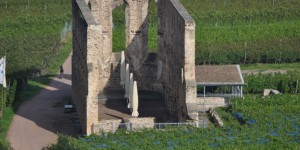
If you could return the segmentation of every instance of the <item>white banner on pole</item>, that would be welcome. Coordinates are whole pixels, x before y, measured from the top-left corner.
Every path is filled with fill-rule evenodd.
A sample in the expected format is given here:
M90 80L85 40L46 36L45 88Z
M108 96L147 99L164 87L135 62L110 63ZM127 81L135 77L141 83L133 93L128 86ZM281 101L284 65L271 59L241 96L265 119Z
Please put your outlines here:
M5 75L6 65L6 56L5 56L1 58L0 61L0 84L4 85L2 86L6 88L6 79Z

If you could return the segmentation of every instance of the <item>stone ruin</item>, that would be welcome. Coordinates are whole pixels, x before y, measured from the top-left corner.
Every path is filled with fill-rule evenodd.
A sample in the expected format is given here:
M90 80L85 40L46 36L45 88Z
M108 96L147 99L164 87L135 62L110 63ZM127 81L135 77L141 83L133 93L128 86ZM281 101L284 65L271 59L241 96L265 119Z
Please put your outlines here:
M196 102L197 90L196 92L195 69L195 22L183 6L178 0L157 0L158 12L158 42L157 53L148 53L148 4L149 0L123 0L126 7L125 13L126 25L126 47L125 54L126 60L137 84L139 91L157 92L162 94L166 111L172 116L176 118L178 122L184 122L187 120L198 120L198 115ZM84 133L88 135L99 130L93 128L100 122L104 122L108 124L112 123L103 119L103 116L99 113L105 109L101 105L103 99L107 100L110 97L115 96L114 91L124 91L123 87L120 83L120 65L121 53L117 52L112 52L112 36L113 28L112 9L113 0L72 0L73 27L73 43L72 66L72 100L76 107ZM114 120L114 122L120 123L120 120ZM124 108L128 105L124 103Z

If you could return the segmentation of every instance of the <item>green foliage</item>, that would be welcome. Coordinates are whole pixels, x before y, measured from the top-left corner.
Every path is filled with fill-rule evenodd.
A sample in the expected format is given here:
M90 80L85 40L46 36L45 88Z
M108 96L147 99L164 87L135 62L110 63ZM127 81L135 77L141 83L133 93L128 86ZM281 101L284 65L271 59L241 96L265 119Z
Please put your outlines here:
M46 76L36 77L28 80L28 84L26 88L22 90L17 91L17 95L13 95L16 91L17 82L15 80L10 84L11 86L9 92L7 96L8 101L7 104L9 104L5 108L3 114L3 118L0 119L0 149L10 149L10 145L9 144L6 140L7 133L13 117L14 116L14 112L16 112L21 104L34 96L42 89L48 84L49 84L52 78L57 75L59 66L63 63L70 54L71 50L72 42L70 35L66 38L66 40L61 43L59 47L60 48L59 52L56 58L55 56L53 63L48 68L48 75Z
M15 80L13 81L9 84L7 88L2 87L2 86L1 84L0 91L0 118L5 115L4 112L5 114L4 110L5 112L6 107L10 107L14 100L16 96L16 92L17 88L16 83L17 83Z
M10 147L9 143L8 143L6 138L7 134L8 131L12 120L14 115L14 111L13 111L12 107L6 107L3 111L3 116L0 120L0 149L2 150L3 147L3 150L9 149Z
M245 83L247 84L244 89L244 93L248 93L255 94L261 93L264 89L276 89L283 93L299 93L300 91L300 75L299 71L290 71L285 74L283 73L278 73L272 74L274 73L262 74L255 75L253 74L244 76ZM298 84L297 86L297 82L298 80Z
M9 146L3 143L0 143L0 148L1 150L5 150L9 149Z
M30 0L26 1L12 0L0 2L0 52L1 56L7 55L7 73L10 78L22 78L30 76L35 72L44 70L52 63L53 59L58 53L58 49L61 38L61 30L63 29L65 22L70 22L71 16L71 0Z
M196 64L206 64L253 63L274 63L295 62L300 60L299 50L300 28L299 24L300 12L300 1L275 1L274 6L272 2L268 0L254 1L248 1L241 0L237 1L221 0L216 0L212 1L208 0L180 0L195 20L197 25L196 32Z
M8 107L12 105L14 101L16 96L17 87L17 83L14 79L13 81L11 81L7 97L6 107L7 105Z
M123 4L122 6L117 8L113 10L113 25L114 23L113 32L113 51L116 51L114 52L125 50L126 41L125 28L126 30L125 23L125 5ZM156 51L157 43L157 7L155 2L153 1L155 0L151 0L149 1L149 5L148 24L148 49L151 51Z
M258 63L254 64L241 64L240 66L242 70L256 70L258 71L271 70L269 69L274 70L278 70L282 69L290 71L298 70L300 68L300 64L299 62L297 63L289 63L273 64L262 64Z
M196 64L240 64L263 63L287 63L300 61L300 11L300 2L287 0L281 1L275 1L274 6L271 0L252 1L238 0L240 1L220 0L180 0L195 20L196 22ZM125 49L125 6L115 9L120 13L114 13L114 23L116 24L114 30L114 42L113 46L115 51ZM156 3L151 0L149 4L149 13L148 17L149 25L149 44L150 51L155 51L157 46L157 10Z
M71 21L71 0L28 0L24 1L16 0L7 0L5 1L0 1L0 57L7 55L7 69L6 67L7 78L10 83L10 88L6 96L7 100L5 103L7 107L4 107L3 116L0 121L0 149L10 149L9 143L6 140L7 132L13 117L14 113L22 102L37 94L37 93L45 84L49 83L53 75L57 73L59 67L70 53L71 47L70 36L66 43L61 41L64 39L66 31L61 32L63 28L70 25L65 23ZM45 73L46 69L50 75L48 77L34 78L35 81L29 80L29 84L25 91L18 91L18 96L15 96L17 83L15 79L22 80L23 78L32 77L37 73L41 72ZM64 50L60 48L64 46Z
M59 135L57 144L53 144L50 146L46 148L43 149L48 150L88 150L89 144L84 142L79 141L76 139L71 137L60 135Z
M118 52L116 51L121 51L125 49L126 40L125 33L125 5L123 4L122 6L117 8L113 10L113 51Z
M77 139L64 136L60 136L57 144L53 145L47 148L52 150L65 149L299 149L299 134L300 120L299 116L300 112L300 95L280 95L269 98L247 97L244 99L231 99L232 107L228 108L216 109L225 123L224 127L197 128L193 127L181 127L169 128L162 130L143 130L138 132L134 132L121 130L114 133L103 134L99 136L93 135ZM244 124L240 123L231 112L238 112L244 116ZM249 120L255 120L255 123L249 123Z

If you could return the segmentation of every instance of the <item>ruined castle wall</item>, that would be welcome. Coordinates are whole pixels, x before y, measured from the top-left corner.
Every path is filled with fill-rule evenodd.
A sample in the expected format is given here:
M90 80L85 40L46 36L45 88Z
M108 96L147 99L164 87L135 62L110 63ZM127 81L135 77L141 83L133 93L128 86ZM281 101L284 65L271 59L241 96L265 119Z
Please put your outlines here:
M158 65L157 66L158 58L157 53L148 53L148 54L141 67L139 76L135 75L135 80L139 81L137 82L139 90L144 91L149 91L164 92L162 91L162 87L161 85L157 79Z
M96 33L96 32L93 34L101 34L102 36L101 54L98 60L101 63L99 64L100 70L100 85L98 88L100 92L100 94L105 94L110 91L113 90L121 90L120 81L120 71L119 67L120 57L120 53L112 53L112 27L113 29L112 14L113 9L112 6L113 0L91 0L89 1L91 8L91 12L95 19L97 23L101 25L102 29L102 33Z
M102 56L101 56L104 61L109 61L110 58L112 53L112 30L113 26L112 15L112 6L113 0L90 0L91 10L92 14L94 17L97 23L101 25L102 29L103 43L102 45L105 50L103 52Z
M95 20L91 14L89 9L84 0L73 0L72 6L73 16L73 45L72 68L72 100L76 107L80 120L82 124L83 131L87 134L91 134L91 128L93 123L98 122L98 95L99 91L97 87L98 87L100 83L99 71L99 61L97 61L101 54L102 34L93 34L96 33L102 33L101 27Z
M106 67L104 71L100 71L103 73L100 73L101 77L101 82L100 89L102 94L108 93L111 91L119 91L123 90L121 85L120 84L121 80L120 79L120 65L121 53L119 52L116 52L112 53L110 60L106 65ZM100 117L101 119L101 116Z
M184 121L187 115L194 120L196 116L190 115L194 113L192 108L190 108L190 104L194 104L196 95L195 68L195 22L182 5L178 0L158 0L158 53L159 57L158 64L158 76L163 85L164 92L165 96L165 104L169 113L172 115L177 117L179 121Z
M125 11L126 17L125 15L126 21L126 50L125 54L128 61L133 67L134 71L140 72L139 70L141 67L142 63L146 57L147 53L148 43L148 21L147 17L148 13L148 1L150 0L125 0L126 10Z

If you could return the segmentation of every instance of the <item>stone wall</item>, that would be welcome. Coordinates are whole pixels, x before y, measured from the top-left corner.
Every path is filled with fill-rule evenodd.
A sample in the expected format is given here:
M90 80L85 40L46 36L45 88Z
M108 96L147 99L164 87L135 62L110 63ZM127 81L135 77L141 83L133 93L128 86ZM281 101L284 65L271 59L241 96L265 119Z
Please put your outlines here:
M150 0L125 0L126 10L125 9L126 29L126 52L125 50L126 60L132 65L134 70L138 73L145 58L146 58L148 49L148 17L147 19L148 11L148 1Z
M99 72L99 61L97 61L101 54L101 47L102 43L101 38L101 34L93 34L96 33L101 33L101 26L98 24L96 22L91 14L89 9L85 2L80 0L73 0L72 6L73 16L73 45L72 68L72 100L76 107L82 126L83 130L86 134L90 134L91 132L92 125L94 122L98 122L98 95L99 91L98 88L100 83Z
M161 82L162 82L165 96L165 102L167 109L171 115L176 116L179 121L184 121L188 115L192 119L197 119L197 113L194 107L196 95L195 68L195 23L193 19L178 0L158 0L158 54L159 58L158 67L158 75L157 75Z
M136 131L147 128L154 128L155 122L155 118L151 117L146 117L142 118L130 118L124 119L124 123L120 123L123 121L120 119L112 119L102 120L97 123L93 124L93 133L95 133L97 134L101 132L107 133L109 132L113 132L113 133L118 129L125 129L131 131Z
M158 58L157 53L148 53L148 54L145 60L143 61L142 66L138 72L133 69L135 68L131 66L130 71L133 72L134 76L134 80L136 80L138 85L138 89L141 91L151 91L162 92L162 87L158 80L157 79L158 65L157 67Z
M224 107L226 106L226 103L225 98L221 97L197 97L196 99L197 107L197 111L207 111L210 109L208 108Z
M139 130L147 128L154 128L155 122L155 118L153 117L145 117L143 118L131 118L125 119L124 123L129 123L128 127L127 125L127 130L131 130L136 131L134 130Z
M120 119L111 119L109 120L102 120L98 122L93 124L93 133L96 133L97 134L101 132L107 133L109 132L113 132L113 133L118 129L120 124L121 124L122 120Z
M113 29L112 15L113 7L112 9L113 0L90 0L89 3L91 7L91 12L97 23L101 25L102 29L101 34L100 32L96 32L93 34L98 34L102 36L102 45L100 45L101 53L100 57L98 58L100 70L100 77L101 83L99 87L98 87L101 94L102 92L102 94L110 90L120 90L120 84L116 82L121 82L118 80L119 74L119 64L120 54L118 53L112 53L112 27Z
M103 52L101 56L102 57L101 60L103 60L105 62L109 61L110 58L112 53L112 30L113 26L112 15L112 10L113 12L112 6L113 0L90 0L91 10L92 14L94 17L97 23L101 25L102 29L103 44L102 47L104 48ZM102 33L97 33L100 34Z
M109 63L107 70L105 70L99 73L102 74L103 72L103 75L101 75L101 82L100 93L104 93L102 94L108 93L111 91L118 91L123 90L121 85L120 84L120 65L121 53L119 52L114 52L116 53L112 53Z

